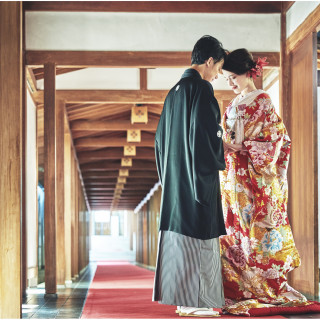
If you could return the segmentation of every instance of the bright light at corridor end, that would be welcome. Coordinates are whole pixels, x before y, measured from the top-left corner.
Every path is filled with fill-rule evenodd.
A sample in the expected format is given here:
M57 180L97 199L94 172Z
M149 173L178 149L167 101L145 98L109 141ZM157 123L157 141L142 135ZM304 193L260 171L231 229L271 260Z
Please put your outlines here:
M158 190L159 186L161 186L161 185L160 181L158 181L145 197L138 205L134 210L134 213L137 214L146 202L149 201L152 196L155 192L156 191Z

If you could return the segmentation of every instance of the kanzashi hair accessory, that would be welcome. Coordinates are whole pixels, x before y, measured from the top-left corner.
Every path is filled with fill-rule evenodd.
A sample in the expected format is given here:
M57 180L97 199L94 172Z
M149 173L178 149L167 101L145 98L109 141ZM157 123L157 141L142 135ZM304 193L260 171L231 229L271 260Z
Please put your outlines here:
M248 71L248 77L252 77L254 80L258 77L262 75L262 73L263 67L269 64L266 60L267 59L266 57L262 58L259 57L256 63L256 66L252 68L252 69Z

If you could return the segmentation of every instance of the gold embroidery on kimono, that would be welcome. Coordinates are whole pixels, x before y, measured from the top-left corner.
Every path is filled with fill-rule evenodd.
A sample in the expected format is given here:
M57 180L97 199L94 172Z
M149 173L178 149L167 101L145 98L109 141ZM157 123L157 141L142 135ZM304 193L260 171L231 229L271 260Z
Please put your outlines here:
M239 95L230 103L222 119L222 125L224 130L223 139L228 144L241 143L247 151L234 153L226 155L226 170L220 172L222 200L227 235L220 237L223 274L226 303L225 310L230 313L248 315L248 309L276 305L303 305L308 303L305 297L287 284L287 273L300 266L300 257L295 245L287 214L288 187L287 180L287 172L291 142L283 122L276 112L268 94L262 90L256 90L243 98Z

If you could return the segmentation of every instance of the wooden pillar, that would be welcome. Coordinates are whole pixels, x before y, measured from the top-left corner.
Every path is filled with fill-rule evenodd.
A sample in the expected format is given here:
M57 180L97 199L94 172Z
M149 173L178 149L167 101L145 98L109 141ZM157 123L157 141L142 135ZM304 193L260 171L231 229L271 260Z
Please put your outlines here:
M71 169L72 167L71 173L72 171L71 182L71 209L72 207L71 216L71 246L72 254L71 261L72 275L72 279L76 279L76 264L75 235L75 201L76 203L75 195L76 175L76 169L74 157L72 152Z
M56 143L57 151L56 156L57 160L56 165L56 200L57 198L56 204L57 208L56 209L57 218L56 220L57 224L56 231L57 229L56 238L56 260L57 280L57 284L65 284L66 265L65 254L65 240L64 203L64 141L65 109L65 105L64 101L58 101L56 105Z
M27 179L27 161L26 157L27 140L27 132L28 128L27 123L27 119L28 115L27 106L26 75L26 68L22 67L22 77L23 81L22 82L22 181L21 179L22 184L21 189L22 193L21 210L21 290L22 298L26 298L26 293L28 278L27 241L27 191L26 187ZM37 190L33 191L36 195Z
M64 181L65 185L64 193L65 193L64 197L65 215L64 217L65 221L65 255L66 265L65 280L66 284L70 284L72 282L71 261L71 214L72 210L71 197L71 179L72 173L71 160L72 162L71 153L71 138L68 127L66 128L65 137L64 147L65 151L64 156L64 165L65 177Z
M21 252L20 246L21 190L21 169L22 109L22 6L21 2L0 2L0 115L0 153L1 157L0 166L0 273L0 318L21 318L21 268L20 264Z
M56 275L56 117L55 76L56 67L54 63L48 63L44 65L44 178L45 200L44 226L45 234L45 290L47 295L56 295L56 286L57 282Z
M263 76L261 73L261 76L257 77L254 81L254 83L257 89L263 89Z
M79 175L77 167L77 162L75 158L75 183L76 181L75 188L75 245L74 249L75 253L75 276L78 277L79 275Z
M25 59L25 55L23 55L22 82L22 185L21 189L22 193L21 221L21 291L22 299L26 297L26 292L28 284L28 275L27 244L27 192L26 188L27 178L27 158L26 154L27 142L27 118L28 114L27 109L27 83L26 74ZM26 38L25 17L22 13L22 45L23 53L26 49ZM37 191L35 191L35 195L37 198Z
M289 105L290 101L289 88L289 57L286 53L286 12L283 6L281 16L281 38L280 61L280 94L279 92L280 98L280 114L282 117L285 125L290 135L290 114Z

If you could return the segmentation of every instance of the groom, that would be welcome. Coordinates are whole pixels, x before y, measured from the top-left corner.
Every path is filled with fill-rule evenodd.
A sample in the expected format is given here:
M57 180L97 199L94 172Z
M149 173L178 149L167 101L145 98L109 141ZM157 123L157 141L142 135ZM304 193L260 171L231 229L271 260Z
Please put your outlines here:
M180 316L196 315L213 316L217 313L211 307L221 307L225 304L222 281L219 245L219 236L226 234L221 203L219 171L225 169L224 152L222 138L222 129L219 124L221 116L219 106L215 98L211 82L216 79L221 70L226 54L220 42L212 36L203 36L194 46L191 59L191 67L185 71L180 80L170 91L166 98L156 133L155 140L155 148L157 168L162 187L160 226L157 263L153 296L153 300L163 304L176 305Z

